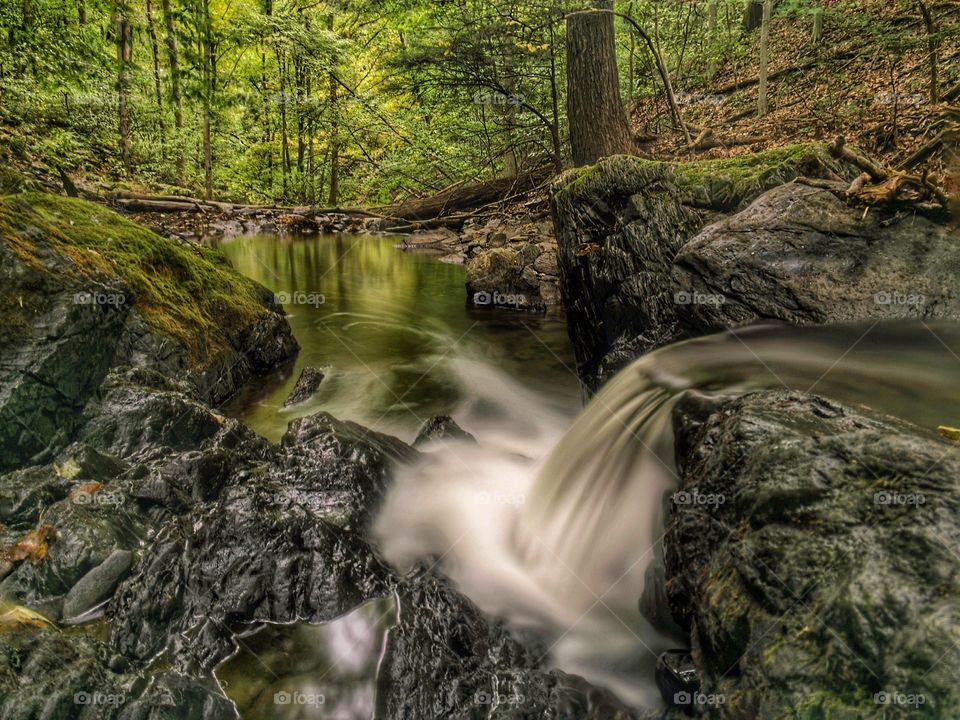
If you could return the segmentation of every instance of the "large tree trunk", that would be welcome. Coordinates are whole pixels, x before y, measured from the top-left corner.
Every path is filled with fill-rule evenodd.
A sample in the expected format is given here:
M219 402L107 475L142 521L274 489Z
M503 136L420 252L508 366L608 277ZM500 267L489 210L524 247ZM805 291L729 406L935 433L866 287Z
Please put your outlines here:
M750 32L761 27L763 15L763 0L747 0L744 13L742 26L745 32ZM772 7L774 8L779 4L780 0L773 0Z
M571 13L567 20L567 73L568 87L567 104L571 147L574 165L579 166L595 163L600 157L629 152L632 146L630 129L621 99L615 52L614 20L611 0L596 2L596 10Z

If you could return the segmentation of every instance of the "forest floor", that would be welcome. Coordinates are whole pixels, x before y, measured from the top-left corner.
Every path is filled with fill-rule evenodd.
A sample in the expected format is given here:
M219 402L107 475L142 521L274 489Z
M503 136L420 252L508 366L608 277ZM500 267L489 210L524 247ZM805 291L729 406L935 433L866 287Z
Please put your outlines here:
M811 22L788 18L772 20L770 52L769 114L757 117L757 58L759 54L760 32L753 33L754 43L739 61L721 65L710 83L690 87L674 80L683 122L697 127L690 135L695 138L700 129L709 129L720 146L690 152L684 135L672 126L664 93L633 103L633 124L642 149L653 158L680 161L734 156L790 144L815 141L829 142L840 134L867 154L896 168L945 130L955 149L960 136L960 44L953 39L942 40L938 52L940 102L931 103L928 52L925 42L895 55L872 34L825 23L821 42L813 45ZM923 39L925 30L919 14L899 14L894 2L868 2L873 11L899 26L903 32ZM938 172L953 160L937 151L924 166Z

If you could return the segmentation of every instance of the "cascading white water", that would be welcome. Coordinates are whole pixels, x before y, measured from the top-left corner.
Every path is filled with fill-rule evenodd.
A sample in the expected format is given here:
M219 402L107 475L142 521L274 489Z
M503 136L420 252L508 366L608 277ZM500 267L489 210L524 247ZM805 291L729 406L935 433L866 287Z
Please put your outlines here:
M564 434L563 421L538 397L489 366L458 359L453 368L469 400L455 418L477 437L479 443L436 441L421 463L401 470L377 520L375 529L387 559L399 567L432 559L478 606L519 626L536 627L548 640L553 664L609 687L638 708L659 705L651 668L658 653L676 643L647 621L637 608L647 579L659 567L666 502L677 486L672 433L672 410L688 391L724 397L762 389L786 387L872 408L934 430L938 424L960 422L960 326L913 321L869 326L802 328L774 325L744 329L672 345L635 361L603 388Z

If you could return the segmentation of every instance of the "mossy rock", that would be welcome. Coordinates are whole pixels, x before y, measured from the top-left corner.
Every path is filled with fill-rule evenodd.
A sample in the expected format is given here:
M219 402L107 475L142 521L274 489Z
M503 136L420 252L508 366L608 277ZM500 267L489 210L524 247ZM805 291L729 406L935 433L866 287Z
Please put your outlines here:
M251 327L269 313L279 310L262 287L234 271L221 253L202 246L168 240L110 210L87 201L34 192L0 198L0 235L23 263L49 281L36 289L41 296L45 285L92 280L99 283L113 279L130 288L132 303L152 331L177 341L187 348L190 362L199 365L208 364L217 353L231 346L231 336L239 329ZM14 298L9 327L24 330L28 308L25 301Z

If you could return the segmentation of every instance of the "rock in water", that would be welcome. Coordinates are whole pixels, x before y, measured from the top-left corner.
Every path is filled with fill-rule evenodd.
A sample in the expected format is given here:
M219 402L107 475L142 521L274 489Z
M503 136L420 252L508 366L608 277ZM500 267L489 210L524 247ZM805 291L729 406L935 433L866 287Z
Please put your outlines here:
M960 710L960 561L955 550L960 531L960 462L953 442L910 425L807 395L778 391L751 394L725 404L705 421L676 415L681 490L700 501L673 504L666 539L668 588L675 618L691 631L692 654L703 678L702 695L718 703L704 708L709 717L799 717L884 718L892 706L905 717L953 718Z
M413 447L418 448L432 441L443 440L456 440L476 443L475 436L461 429L450 416L434 416L423 423L413 443Z
M314 367L306 367L302 371L293 389L284 402L284 408L307 401L316 392L325 377L324 372Z

